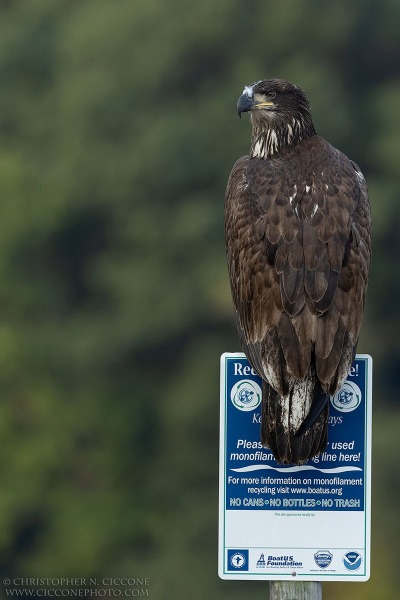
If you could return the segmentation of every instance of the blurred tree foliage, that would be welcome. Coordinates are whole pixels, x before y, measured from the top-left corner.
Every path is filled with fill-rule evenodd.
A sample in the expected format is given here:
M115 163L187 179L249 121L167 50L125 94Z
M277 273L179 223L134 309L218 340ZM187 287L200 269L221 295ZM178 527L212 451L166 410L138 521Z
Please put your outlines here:
M217 507L218 359L222 351L238 349L226 272L223 235L223 199L225 183L234 160L248 151L249 125L237 120L234 104L244 85L264 77L285 77L303 86L310 94L317 131L359 163L369 181L374 217L374 252L366 319L359 348L375 358L375 477L373 577L366 585L326 584L324 599L392 599L398 586L397 563L399 482L391 480L397 469L397 398L400 318L399 303L400 212L398 208L400 139L399 0L337 0L333 2L282 0L274 4L259 0L202 0L194 4L181 0L58 0L3 0L0 4L0 382L2 401L0 407L0 550L2 574L13 577L149 576L153 598L218 598L265 597L267 584L220 582L216 574Z

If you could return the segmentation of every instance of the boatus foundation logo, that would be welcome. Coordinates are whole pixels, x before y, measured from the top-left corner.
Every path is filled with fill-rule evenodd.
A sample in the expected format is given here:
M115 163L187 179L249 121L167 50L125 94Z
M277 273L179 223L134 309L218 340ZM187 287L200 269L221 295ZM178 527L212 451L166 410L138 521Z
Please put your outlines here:
M255 381L245 379L239 381L232 387L230 396L233 404L236 408L242 411L252 411L260 405L262 396L262 392L260 387Z
M328 567L331 564L333 556L329 551L325 550L321 551L318 551L318 552L314 554L314 559L316 563L320 568L324 569Z
M360 405L362 397L361 390L354 382L346 381L338 392L333 396L331 396L331 403L338 411L343 412L350 412L356 409Z

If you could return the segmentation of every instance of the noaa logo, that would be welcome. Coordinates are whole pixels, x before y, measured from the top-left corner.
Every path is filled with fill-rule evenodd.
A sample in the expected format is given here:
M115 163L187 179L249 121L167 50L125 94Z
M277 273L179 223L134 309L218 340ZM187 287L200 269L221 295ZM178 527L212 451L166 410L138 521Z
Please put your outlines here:
M334 407L338 410L342 412L350 412L356 409L360 405L362 397L361 390L354 382L346 381L338 392L333 396L331 396L331 402Z
M251 380L241 380L232 387L230 396L232 402L236 408L242 411L252 411L260 405L262 396L261 388L257 383Z
M343 563L346 569L350 571L354 571L359 569L362 563L362 558L360 554L356 551L351 551L346 553L343 557Z
M317 565L321 568L326 568L331 564L333 556L329 551L325 550L323 551L318 551L318 552L314 554L314 559Z

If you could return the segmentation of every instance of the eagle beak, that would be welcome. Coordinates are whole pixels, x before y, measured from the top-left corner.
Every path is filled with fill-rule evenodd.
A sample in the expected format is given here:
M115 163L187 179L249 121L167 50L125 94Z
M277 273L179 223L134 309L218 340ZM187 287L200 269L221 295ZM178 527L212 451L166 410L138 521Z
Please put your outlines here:
M253 98L248 95L247 93L243 93L240 97L237 104L237 109L238 115L241 119L241 113L249 111L253 108L254 102Z
M254 97L248 95L245 91L240 97L237 104L237 109L239 117L241 117L241 113L250 111L255 110L259 110L268 107L274 106L273 102L266 101L260 100L262 101L255 101Z

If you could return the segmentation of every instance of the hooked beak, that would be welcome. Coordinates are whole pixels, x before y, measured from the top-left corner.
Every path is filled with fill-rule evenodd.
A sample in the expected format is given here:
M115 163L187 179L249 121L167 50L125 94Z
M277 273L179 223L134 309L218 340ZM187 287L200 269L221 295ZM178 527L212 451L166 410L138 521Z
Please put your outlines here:
M238 115L241 119L241 114L242 112L246 112L252 110L254 103L253 97L250 97L247 93L243 93L240 97L237 104L237 109Z
M241 119L241 113L250 111L255 110L259 110L265 108L274 106L274 103L272 102L262 100L258 101L255 101L254 96L249 96L247 92L244 92L240 97L237 104L237 109L238 115Z

